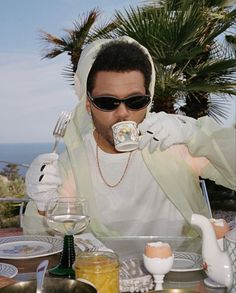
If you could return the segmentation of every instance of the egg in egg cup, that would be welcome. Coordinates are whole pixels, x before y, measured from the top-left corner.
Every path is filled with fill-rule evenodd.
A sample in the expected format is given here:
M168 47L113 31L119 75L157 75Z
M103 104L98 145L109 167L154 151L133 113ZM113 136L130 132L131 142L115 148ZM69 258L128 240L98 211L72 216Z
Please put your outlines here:
M170 246L168 243L158 242L150 242L152 243L147 243L147 244L144 251L143 258L144 264L146 268L153 276L155 284L155 290L162 290L163 288L164 277L171 269L173 265L174 261L174 254L173 254Z

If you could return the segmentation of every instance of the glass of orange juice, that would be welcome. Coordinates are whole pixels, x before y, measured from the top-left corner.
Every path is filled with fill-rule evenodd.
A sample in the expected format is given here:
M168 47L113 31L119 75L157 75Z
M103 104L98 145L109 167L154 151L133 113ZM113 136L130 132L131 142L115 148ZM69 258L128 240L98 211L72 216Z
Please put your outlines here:
M82 252L77 255L76 260L74 266L76 277L76 279L82 280L92 283L99 293L119 293L119 262L118 257L115 253L106 251L95 251L93 252Z

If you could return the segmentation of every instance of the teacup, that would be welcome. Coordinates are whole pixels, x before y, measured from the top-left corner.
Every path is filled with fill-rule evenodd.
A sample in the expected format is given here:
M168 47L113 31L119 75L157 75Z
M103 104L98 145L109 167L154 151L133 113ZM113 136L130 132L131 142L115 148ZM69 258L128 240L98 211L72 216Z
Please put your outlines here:
M137 126L137 123L133 121L124 121L116 123L112 127L114 143L116 150L120 152L125 152L134 150L138 148L139 142L139 130Z

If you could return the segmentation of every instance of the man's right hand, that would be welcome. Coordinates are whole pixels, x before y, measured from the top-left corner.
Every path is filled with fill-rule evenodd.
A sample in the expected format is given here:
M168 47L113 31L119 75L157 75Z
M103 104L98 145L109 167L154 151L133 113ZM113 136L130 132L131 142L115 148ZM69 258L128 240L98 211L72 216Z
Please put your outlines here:
M58 154L54 153L48 153L46 154L42 154L35 158L31 164L26 174L25 180L26 190L27 195L36 203L39 212L45 211L47 203L50 199L58 197L58 188L61 184L61 180L59 176L58 159Z

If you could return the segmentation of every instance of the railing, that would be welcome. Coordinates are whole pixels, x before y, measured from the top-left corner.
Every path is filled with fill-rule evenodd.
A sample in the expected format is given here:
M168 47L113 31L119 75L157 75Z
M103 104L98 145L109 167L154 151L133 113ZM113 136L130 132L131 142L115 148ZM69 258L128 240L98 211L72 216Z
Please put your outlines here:
M9 203L20 203L19 216L20 222L20 226L22 229L23 219L24 208L25 204L29 201L29 198L27 197L18 198L14 197L1 197L0 200L0 204L1 202L6 203L6 202Z
M25 196L20 198L12 196L12 197L2 195L2 197L0 197L0 203L20 203L19 214L20 223L20 227L22 228L23 218L24 208L25 204L29 201L29 198ZM23 163L18 163L2 160L0 160L0 163L2 163L6 165L14 165L26 168L30 168L28 167L31 165Z
M201 179L199 181L202 192L208 208L209 217L211 218L213 217L212 212L212 211L209 199L208 192L206 186L205 180Z
M11 165L15 165L27 168L29 168L30 165L29 164L21 163L16 163L3 160L0 160L0 163Z

